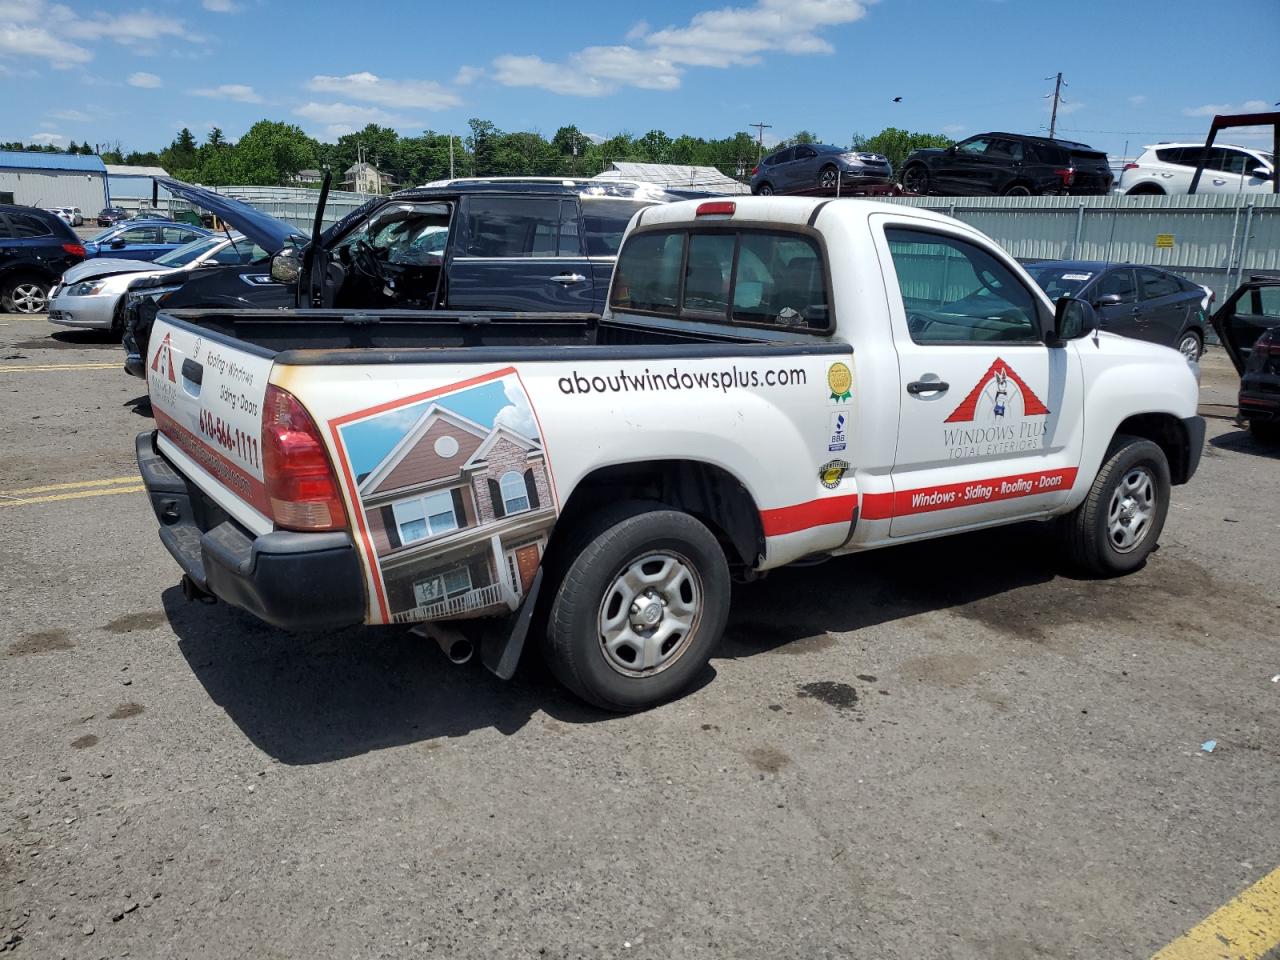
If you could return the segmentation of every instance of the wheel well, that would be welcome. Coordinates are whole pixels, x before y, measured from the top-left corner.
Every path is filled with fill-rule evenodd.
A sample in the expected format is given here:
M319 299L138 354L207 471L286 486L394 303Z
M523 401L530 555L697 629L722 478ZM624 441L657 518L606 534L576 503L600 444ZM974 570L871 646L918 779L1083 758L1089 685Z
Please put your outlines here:
M754 568L764 552L765 543L760 513L749 492L734 476L719 467L698 461L668 460L621 464L599 468L580 480L565 504L556 525L549 551L586 517L603 506L627 500L643 500L661 503L694 516L707 526L720 542L732 569Z
M1127 195L1165 195L1165 191L1157 185L1151 184L1141 184L1128 191Z
M26 279L36 280L47 283L52 283L56 278L50 272L32 264L16 264L0 272L0 285L16 282Z
M1116 431L1116 435L1130 435L1149 440L1161 447L1169 463L1171 480L1175 485L1187 482L1190 462L1189 438L1183 425L1179 419L1170 414L1150 413L1130 417L1121 423Z

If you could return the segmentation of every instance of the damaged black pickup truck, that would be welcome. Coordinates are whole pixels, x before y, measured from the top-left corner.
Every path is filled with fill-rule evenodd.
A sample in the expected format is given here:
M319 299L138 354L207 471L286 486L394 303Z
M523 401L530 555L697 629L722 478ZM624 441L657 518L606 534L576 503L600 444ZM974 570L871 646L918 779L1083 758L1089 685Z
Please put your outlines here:
M1240 419L1248 422L1250 430L1258 440L1268 443L1280 443L1280 276L1254 276L1236 290L1210 320L1241 379L1238 402Z

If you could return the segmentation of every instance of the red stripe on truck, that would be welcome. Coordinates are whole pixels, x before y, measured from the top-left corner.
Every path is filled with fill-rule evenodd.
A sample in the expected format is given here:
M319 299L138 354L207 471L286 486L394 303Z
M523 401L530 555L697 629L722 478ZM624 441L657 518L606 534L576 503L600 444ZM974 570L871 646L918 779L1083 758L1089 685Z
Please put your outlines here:
M853 512L858 504L858 495L846 495L825 498L785 507L760 511L765 536L776 536L796 532L817 526L835 523L847 523L852 520Z

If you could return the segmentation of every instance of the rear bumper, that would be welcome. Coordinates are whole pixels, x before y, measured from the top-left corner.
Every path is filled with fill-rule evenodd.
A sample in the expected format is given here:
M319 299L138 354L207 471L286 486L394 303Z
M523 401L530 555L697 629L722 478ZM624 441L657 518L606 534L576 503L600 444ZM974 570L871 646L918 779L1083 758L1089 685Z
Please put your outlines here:
M314 533L280 531L254 536L218 507L156 450L153 431L139 434L136 443L138 466L159 524L162 543L196 585L224 601L245 610L281 629L296 631L331 629L363 622L366 606L360 561L350 537L345 531Z

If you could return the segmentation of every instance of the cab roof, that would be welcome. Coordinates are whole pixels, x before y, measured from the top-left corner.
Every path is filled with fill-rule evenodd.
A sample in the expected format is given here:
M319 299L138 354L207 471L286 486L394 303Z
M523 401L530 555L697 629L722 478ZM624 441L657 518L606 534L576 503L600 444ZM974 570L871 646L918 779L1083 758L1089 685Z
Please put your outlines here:
M647 208L642 219L643 226L666 223L709 223L738 221L769 222L798 226L814 225L820 213L825 218L832 215L862 219L877 213L889 214L954 226L960 222L945 215L922 207L857 198L827 198L760 196L739 196L712 200L688 200ZM697 216L698 208L708 203L733 205L734 213L730 216Z

